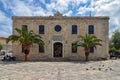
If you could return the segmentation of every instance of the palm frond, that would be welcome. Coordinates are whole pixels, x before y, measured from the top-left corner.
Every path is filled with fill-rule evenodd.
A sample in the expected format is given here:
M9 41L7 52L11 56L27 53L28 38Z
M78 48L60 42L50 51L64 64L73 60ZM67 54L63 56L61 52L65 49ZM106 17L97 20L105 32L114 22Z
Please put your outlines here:
M9 43L11 40L13 42L18 41L19 37L20 36L14 35L12 35L8 37L6 41L6 43Z
M3 48L3 47L1 43L0 44L0 52Z
M14 29L18 32L18 35L13 35L9 36L8 40L7 38L7 44L9 41L16 42L20 42L18 43L23 44L32 45L34 43L38 44L43 46L44 44L45 43L41 40L41 36L40 36L35 33L34 32L33 30L27 31L24 29L21 30L17 28Z
M16 28L15 29L19 35L20 33L21 35L22 31L20 29Z
M82 40L80 41L76 41L75 43L77 48L78 46L85 47L96 47L96 45L98 45L102 46L101 42L102 40L97 38L96 36L87 34L83 36L79 35L78 37Z

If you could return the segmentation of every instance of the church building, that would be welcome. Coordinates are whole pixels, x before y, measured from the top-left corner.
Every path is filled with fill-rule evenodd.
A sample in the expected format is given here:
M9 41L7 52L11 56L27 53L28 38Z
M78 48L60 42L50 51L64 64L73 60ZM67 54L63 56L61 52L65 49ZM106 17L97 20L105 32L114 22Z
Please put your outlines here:
M89 16L85 17L79 16L64 16L60 13L58 12L52 16L14 16L12 17L13 23L13 34L17 34L15 30L15 28L23 29L21 28L24 27L29 31L29 30L33 30L35 33L40 35L45 44L44 47L41 47L36 44L35 44L31 47L29 56L29 60L85 60L85 52L83 47L79 47L75 49L72 47L74 42L78 40L79 40L78 35L82 35L89 34L97 36L97 38L101 39L102 41L102 46L97 46L97 48L95 49L91 47L90 50L89 60L105 59L109 58L108 49L108 39L109 21L109 17L107 16ZM13 43L13 56L15 56L17 60L24 60L24 54L22 51L22 46L17 43Z

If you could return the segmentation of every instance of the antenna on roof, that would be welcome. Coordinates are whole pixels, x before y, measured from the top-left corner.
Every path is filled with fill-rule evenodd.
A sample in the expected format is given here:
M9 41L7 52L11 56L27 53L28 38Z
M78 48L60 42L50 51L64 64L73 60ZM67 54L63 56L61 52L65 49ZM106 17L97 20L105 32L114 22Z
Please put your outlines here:
M91 11L92 7L92 0L90 0L90 13L89 15L91 18L92 14L92 9Z
M89 16L91 17L91 9L90 12Z

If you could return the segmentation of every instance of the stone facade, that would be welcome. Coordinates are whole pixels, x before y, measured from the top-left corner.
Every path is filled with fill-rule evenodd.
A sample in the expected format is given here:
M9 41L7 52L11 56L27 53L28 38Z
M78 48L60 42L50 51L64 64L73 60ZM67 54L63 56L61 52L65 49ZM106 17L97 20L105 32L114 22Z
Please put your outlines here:
M94 25L94 35L103 40L102 45L103 46L97 46L97 47L94 51L94 53L90 53L89 58L90 59L96 59L94 60L101 58L107 58L109 57L108 52L108 39L109 21L109 17L105 16L106 17L101 16L97 17L78 17L73 17L63 16L59 13L58 13L53 16L44 16L46 17L40 16L20 16L13 16L12 20L13 20L13 34L17 34L16 33L14 29L17 28L21 29L22 27L22 25L27 25L28 29L28 30L32 30L41 36L43 41L45 42L44 51L44 53L39 52L39 46L35 44L31 49L29 56L29 59L32 60L39 60L43 59L45 60L54 59L52 60L61 59L78 60L84 60L85 58L84 52L84 48L80 47L77 48L77 53L72 53L72 48L71 50L72 45L71 44L77 40L79 39L78 36L79 35L83 35L88 34L88 26L90 25ZM20 45L17 43L13 43L13 55L19 60L24 60L24 55L22 52L22 50L21 45ZM62 47L61 52L62 56L60 57L54 57L54 51L55 53L54 46L55 46L54 44L58 42L61 43ZM39 25L44 25L44 34L39 34ZM77 34L72 34L72 25L77 25ZM60 25L61 27L61 31L58 32L54 30L56 25Z

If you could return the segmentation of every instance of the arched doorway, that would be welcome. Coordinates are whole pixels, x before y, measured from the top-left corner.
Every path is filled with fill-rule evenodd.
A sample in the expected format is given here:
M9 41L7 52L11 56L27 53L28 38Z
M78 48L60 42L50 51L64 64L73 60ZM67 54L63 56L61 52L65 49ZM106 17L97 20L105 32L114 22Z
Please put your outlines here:
M63 50L63 44L59 42L57 42L53 44L53 56L56 57L63 57L63 52L62 54Z

